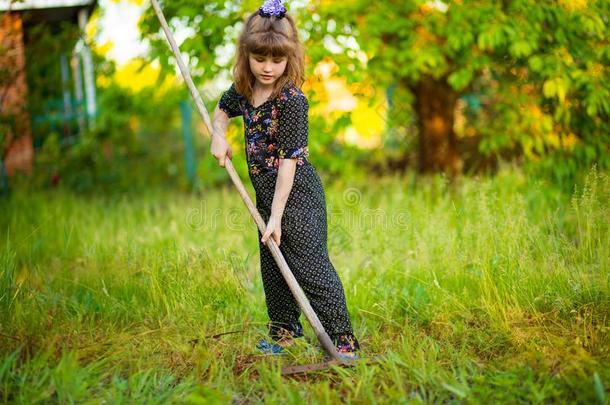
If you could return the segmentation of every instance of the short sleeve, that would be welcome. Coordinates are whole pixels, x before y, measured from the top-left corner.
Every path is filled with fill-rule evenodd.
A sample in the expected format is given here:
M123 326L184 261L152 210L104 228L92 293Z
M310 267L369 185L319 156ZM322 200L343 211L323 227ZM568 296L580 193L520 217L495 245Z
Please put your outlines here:
M308 156L308 111L309 107L307 98L302 93L294 95L290 95L280 110L279 118L277 145L279 158L299 158Z
M230 117L234 117L242 114L241 108L238 101L238 94L235 88L235 83L233 82L228 90L223 93L218 103L218 107L226 113Z

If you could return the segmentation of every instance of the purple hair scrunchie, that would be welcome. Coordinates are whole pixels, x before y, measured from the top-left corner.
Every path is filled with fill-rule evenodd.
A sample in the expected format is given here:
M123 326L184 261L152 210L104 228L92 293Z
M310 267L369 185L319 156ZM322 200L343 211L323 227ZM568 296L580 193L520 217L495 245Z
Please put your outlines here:
M259 9L259 15L268 18L274 16L279 19L283 18L286 13L286 8L282 5L281 0L266 0L263 5Z

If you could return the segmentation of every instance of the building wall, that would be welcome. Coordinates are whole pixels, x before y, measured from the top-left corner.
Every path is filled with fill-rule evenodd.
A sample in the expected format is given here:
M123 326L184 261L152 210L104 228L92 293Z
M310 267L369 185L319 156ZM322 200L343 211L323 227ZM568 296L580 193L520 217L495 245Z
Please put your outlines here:
M0 71L4 72L0 75L0 114L4 117L12 117L12 124L7 137L9 146L4 152L3 161L9 177L18 171L32 173L34 158L30 118L27 108L27 85L25 68L26 64L23 40L23 26L21 14L17 12L7 13L3 12L0 16Z

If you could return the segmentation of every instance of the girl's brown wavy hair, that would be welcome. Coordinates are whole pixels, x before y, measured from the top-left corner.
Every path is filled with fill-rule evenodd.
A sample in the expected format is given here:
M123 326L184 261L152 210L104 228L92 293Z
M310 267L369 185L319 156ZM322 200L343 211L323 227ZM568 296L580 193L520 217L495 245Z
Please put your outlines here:
M256 79L252 73L249 64L249 54L268 55L275 57L287 56L287 62L285 70L281 77L277 79L269 99L275 98L288 83L292 82L300 88L304 82L304 49L299 37L294 19L288 14L279 20L273 16L268 18L259 15L258 10L248 17L238 40L236 63L233 69L234 80L237 91L244 96L253 104L253 90Z

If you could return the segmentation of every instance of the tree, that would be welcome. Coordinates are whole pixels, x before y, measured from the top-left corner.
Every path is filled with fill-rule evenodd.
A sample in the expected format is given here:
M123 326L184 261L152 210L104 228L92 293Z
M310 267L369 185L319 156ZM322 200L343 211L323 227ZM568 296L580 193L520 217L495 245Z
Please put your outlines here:
M345 52L332 54L343 75L360 80L349 67L357 63L370 79L383 83L396 82L412 91L418 122L420 150L420 171L443 170L456 175L460 166L453 129L455 102L487 76L495 80L494 107L499 115L494 123L496 132L486 136L506 139L497 146L542 144L538 152L544 153L544 142L533 138L531 128L519 127L521 133L506 137L515 121L519 121L519 110L524 105L515 105L515 92L531 94L527 107L535 106L551 123L547 137L554 135L561 139L575 133L585 143L593 141L607 146L610 109L610 63L609 30L610 4L606 1L548 1L521 0L511 1L469 0L447 2L418 0L373 2L362 0L348 0L340 2L319 1L312 12L318 22L312 32L311 43L318 43L329 36L342 43L347 35L355 37L366 58L355 52ZM318 52L317 56L322 59L331 52ZM605 151L600 147L595 153L599 155Z

